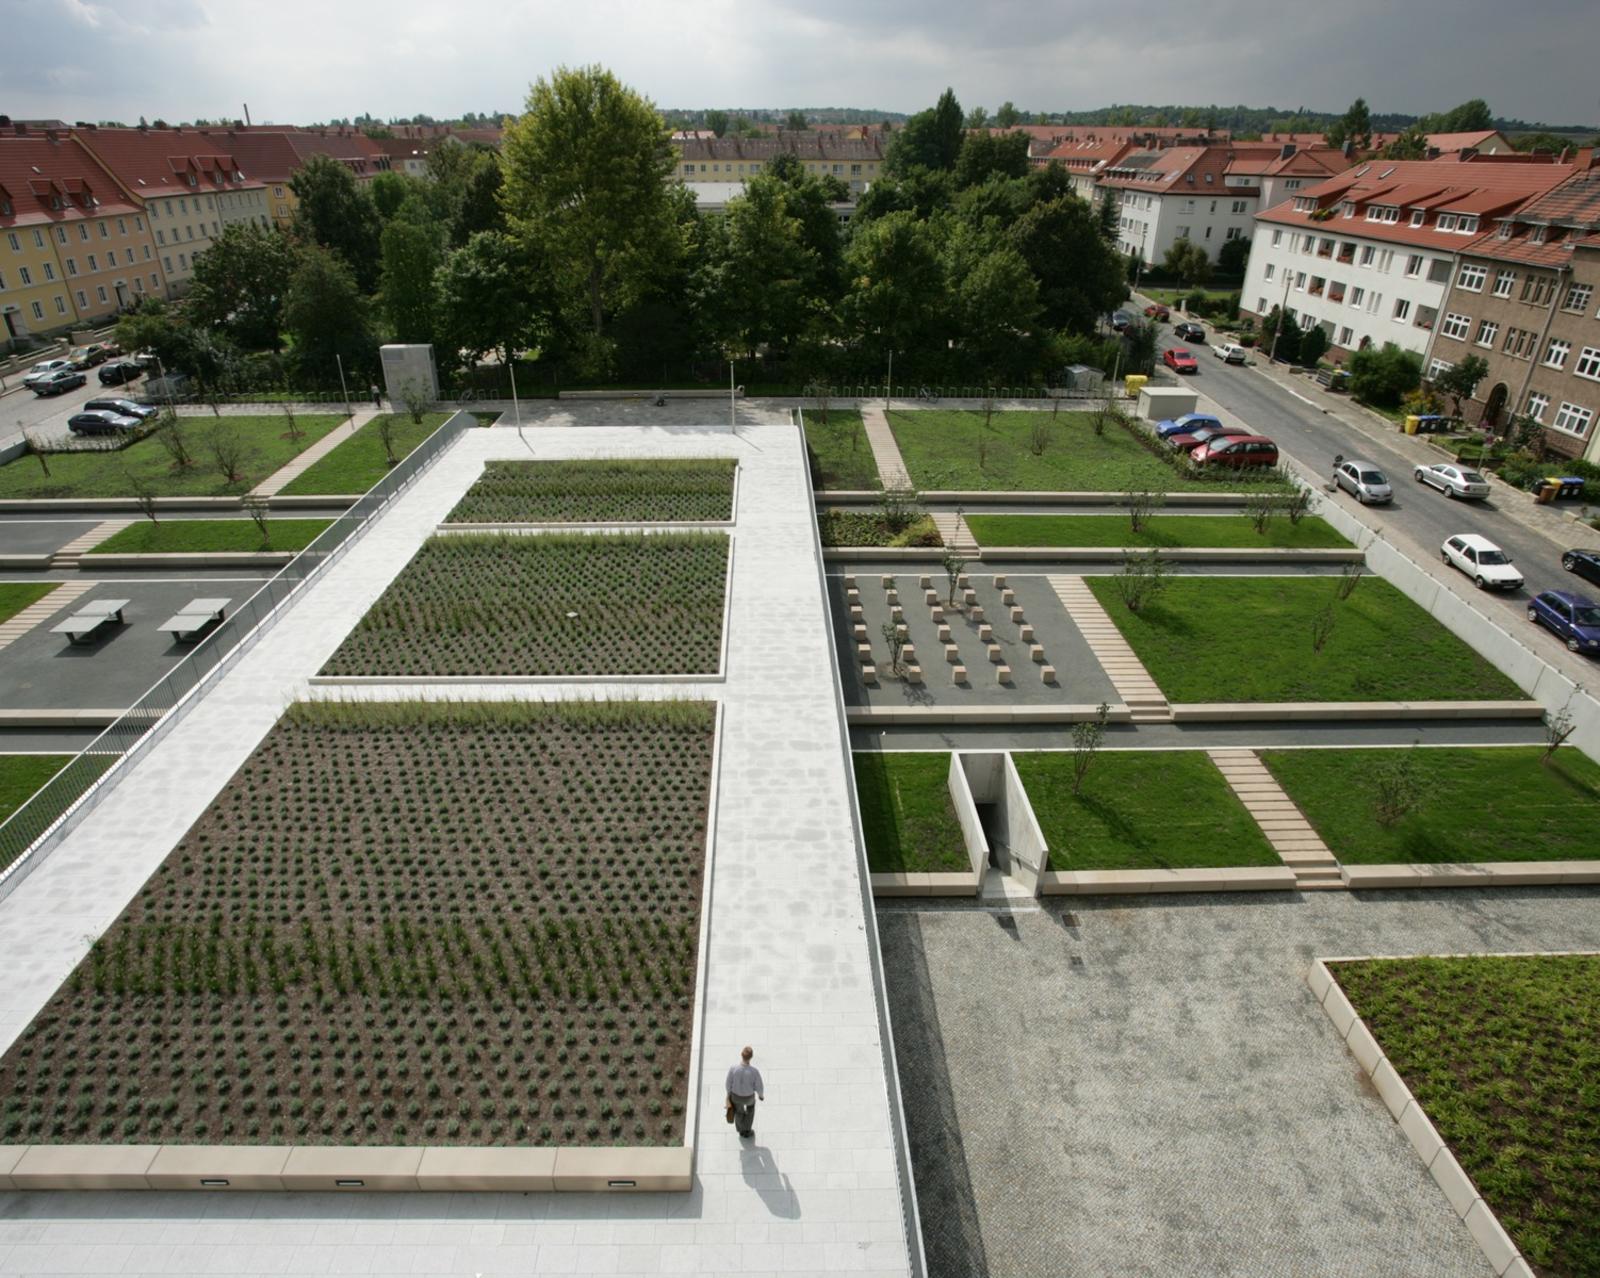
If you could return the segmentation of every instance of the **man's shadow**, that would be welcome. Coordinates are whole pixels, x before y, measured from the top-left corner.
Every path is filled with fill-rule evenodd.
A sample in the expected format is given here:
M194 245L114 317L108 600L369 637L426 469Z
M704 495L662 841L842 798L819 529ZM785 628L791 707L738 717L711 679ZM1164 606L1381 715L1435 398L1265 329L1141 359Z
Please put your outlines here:
M740 1169L745 1182L758 1193L771 1215L780 1219L800 1219L801 1213L798 1198L787 1176L779 1171L769 1149L758 1145L746 1145L740 1149Z

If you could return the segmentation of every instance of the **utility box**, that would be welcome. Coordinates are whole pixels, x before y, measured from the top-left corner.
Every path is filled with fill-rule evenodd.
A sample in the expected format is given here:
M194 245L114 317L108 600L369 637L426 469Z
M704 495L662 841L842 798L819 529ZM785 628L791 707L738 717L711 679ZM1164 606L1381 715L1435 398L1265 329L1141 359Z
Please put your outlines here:
M391 404L397 407L405 405L409 392L419 388L430 404L440 399L438 378L431 344L389 344L379 348L385 383L385 393ZM351 387L353 398L360 399L365 388Z
M1154 421L1171 420L1195 411L1197 407L1197 393L1182 387L1171 387L1146 385L1138 393L1138 415L1145 420Z

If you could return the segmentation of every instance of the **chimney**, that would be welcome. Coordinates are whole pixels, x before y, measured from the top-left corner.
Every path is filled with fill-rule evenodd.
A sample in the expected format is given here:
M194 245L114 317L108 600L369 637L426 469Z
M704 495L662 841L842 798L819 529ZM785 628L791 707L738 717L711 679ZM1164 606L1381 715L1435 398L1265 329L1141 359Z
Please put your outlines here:
M1352 158L1354 149L1353 141L1347 138L1342 145L1341 152L1345 158Z

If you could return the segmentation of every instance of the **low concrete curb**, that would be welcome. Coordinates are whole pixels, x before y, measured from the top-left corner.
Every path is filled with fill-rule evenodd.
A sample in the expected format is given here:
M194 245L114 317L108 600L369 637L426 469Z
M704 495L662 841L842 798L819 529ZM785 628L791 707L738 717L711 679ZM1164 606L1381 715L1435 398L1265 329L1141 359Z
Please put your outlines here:
M1510 701L1329 702L1311 703L1175 703L1171 708L1175 722L1324 721L1495 719L1542 719L1544 707L1535 701Z
M947 550L941 547L828 547L823 549L823 558L828 561L858 562L863 561L916 562L940 562Z
M0 499L0 513L45 515L64 513L116 514L141 514L141 507L135 498L108 497L104 498L76 498ZM233 512L242 509L243 497L160 497L155 499L157 509L163 511L200 511ZM360 500L362 494L273 496L267 499L270 509L298 509L335 507L348 508Z
M1330 960L1317 960L1308 977L1308 985L1332 1023L1445 1196L1455 1214L1464 1223L1499 1278L1534 1278L1534 1273L1438 1133L1361 1018L1357 1014L1327 965Z
M686 1192L692 1187L692 1147L528 1148L277 1146L38 1145L0 1147L0 1190L79 1190L102 1189L393 1192Z
M1187 548L1160 548L1161 558L1169 562L1272 564L1313 563L1339 564L1364 562L1364 552L1355 548L1229 548L1191 547ZM1147 557L1152 551L1147 547L1012 547L990 544L979 547L978 558L1015 561L1084 562L1122 561L1130 557Z
M0 727L11 728L66 727L91 728L105 728L115 722L125 711L105 708L67 709L7 709L0 709Z
M1600 861L1535 861L1531 862L1498 862L1382 865L1355 865L1340 863L1341 876L1350 889L1477 887L1580 884L1600 883Z
M557 392L557 400L616 400L653 399L659 396L671 400L718 400L726 398L730 392L726 390L575 390ZM746 397L741 388L733 392L735 398L742 400Z
M0 555L0 570L15 571L41 571L47 569L52 558L51 554L16 554L12 555Z
M334 507L347 508L356 504L364 494L308 495L304 494L292 495L274 494L267 499L269 508L290 510Z
M982 877L971 873L960 872L940 873L929 872L891 873L874 872L869 876L874 897L942 897L975 896L981 891Z
M849 726L893 724L927 725L937 723L950 723L966 725L995 724L1013 725L1031 723L1071 723L1096 719L1099 711L1098 705L1063 704L1058 706L901 707L851 706L846 708L846 719ZM1113 704L1107 714L1107 723L1131 723L1131 712L1126 705Z
M1039 891L1041 895L1130 894L1172 892L1295 891L1297 886L1295 872L1288 866L1215 867L1214 868L1062 871L1045 870L1040 876Z
M83 572L97 569L174 569L197 568L276 568L289 564L298 552L290 551L261 552L126 553L89 553L81 559L77 567Z

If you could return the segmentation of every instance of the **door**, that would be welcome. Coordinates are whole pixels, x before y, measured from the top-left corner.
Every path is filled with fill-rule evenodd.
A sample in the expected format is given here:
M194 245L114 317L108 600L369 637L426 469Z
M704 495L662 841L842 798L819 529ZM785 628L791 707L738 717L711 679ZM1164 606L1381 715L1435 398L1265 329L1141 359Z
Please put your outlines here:
M1502 382L1495 385L1489 394L1481 423L1492 427L1498 425L1508 397L1508 387Z

